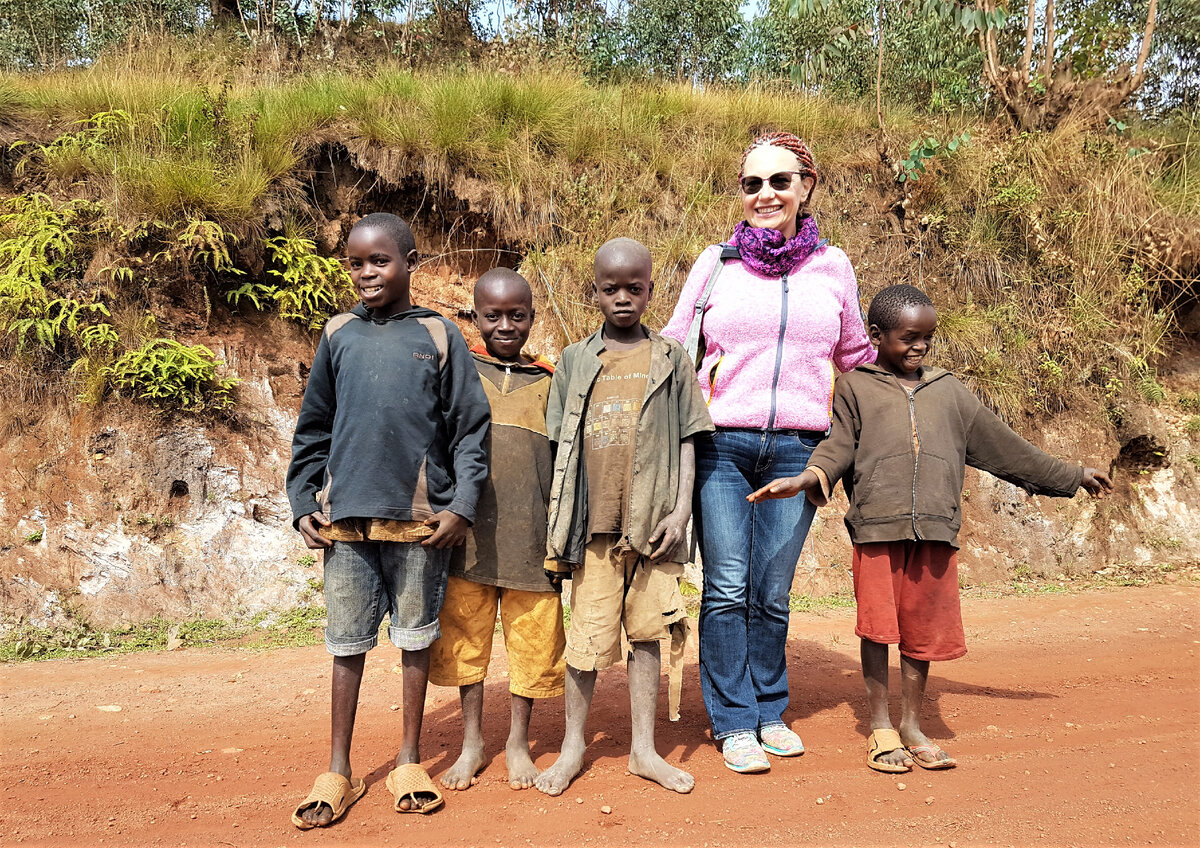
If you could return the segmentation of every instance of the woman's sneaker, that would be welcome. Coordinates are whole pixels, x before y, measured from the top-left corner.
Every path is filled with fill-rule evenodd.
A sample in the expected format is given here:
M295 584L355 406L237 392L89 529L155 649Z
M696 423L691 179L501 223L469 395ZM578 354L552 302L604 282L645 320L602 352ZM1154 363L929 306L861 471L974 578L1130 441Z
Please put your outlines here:
M800 736L784 725L771 725L760 730L761 747L768 753L783 757L800 756L806 751Z
M735 772L744 773L752 773L769 771L770 764L763 750L753 733L743 732L723 739L722 752L726 766Z

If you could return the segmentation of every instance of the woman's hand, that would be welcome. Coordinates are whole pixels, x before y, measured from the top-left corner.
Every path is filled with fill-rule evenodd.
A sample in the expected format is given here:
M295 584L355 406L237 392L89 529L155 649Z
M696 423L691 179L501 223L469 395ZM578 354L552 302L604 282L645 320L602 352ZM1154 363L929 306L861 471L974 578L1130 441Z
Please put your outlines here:
M463 543L470 525L466 519L448 510L442 510L424 521L423 525L436 527L435 532L421 543L421 545L442 549L449 548Z
M320 528L329 527L332 522L322 513L318 511L301 517L297 526L308 549L329 549L332 545L332 541L321 535Z
M1080 486L1085 489L1094 497L1103 497L1112 491L1113 487L1110 477L1100 470L1090 467L1084 467Z
M819 487L820 483L815 473L807 469L799 476L779 478L747 496L747 500L753 503L762 500L794 497L802 491Z

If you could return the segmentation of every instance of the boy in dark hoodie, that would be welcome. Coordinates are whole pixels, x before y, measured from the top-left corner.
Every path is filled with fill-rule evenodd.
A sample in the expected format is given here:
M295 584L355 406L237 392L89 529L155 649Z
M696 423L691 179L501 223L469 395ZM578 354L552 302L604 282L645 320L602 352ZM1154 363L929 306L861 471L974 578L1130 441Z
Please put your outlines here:
M451 548L464 542L487 471L484 443L489 424L489 407L467 346L456 327L437 313L410 303L410 276L416 264L415 240L408 225L393 214L373 213L354 224L347 243L348 270L362 303L327 322L314 358L295 433L286 485L296 526L310 549L325 549L324 588L327 608L326 647L333 656L330 765L291 818L303 830L333 823L365 792L365 781L352 775L349 752L366 652L375 646L385 613L389 614L389 639L403 651L403 740L387 783L399 812L430 812L441 804L441 795L420 763L419 744L431 646L439 636L438 616L445 591Z
M562 696L565 670L563 612L558 587L545 573L547 522L553 463L545 416L554 366L542 358L534 359L521 354L535 319L530 285L519 273L503 267L483 273L475 286L473 318L484 344L471 350L479 377L491 406L492 424L486 444L491 468L478 504L476 521L464 548L456 548L440 621L443 636L434 644L429 679L438 686L459 686L464 726L462 754L439 781L448 789L463 790L471 786L487 761L482 733L483 697L498 609L508 658L511 720L505 755L509 784L512 789L528 789L539 774L530 757L528 730L534 699Z
M854 545L853 572L862 663L871 717L867 765L882 772L952 768L957 762L920 730L920 713L931 660L951 660L966 654L959 600L956 555L964 466L971 465L1020 486L1031 494L1071 497L1081 486L1097 497L1112 488L1105 473L1051 458L1016 434L946 370L922 365L935 333L937 318L931 299L911 285L885 287L872 301L868 316L870 338L879 351L877 361L840 377L834 394L832 434L814 452L801 476L778 479L750 495L749 500L790 497L804 490L818 506L827 502L833 484L842 479L850 502L845 521ZM900 733L892 727L888 706L888 644L898 644L903 677Z

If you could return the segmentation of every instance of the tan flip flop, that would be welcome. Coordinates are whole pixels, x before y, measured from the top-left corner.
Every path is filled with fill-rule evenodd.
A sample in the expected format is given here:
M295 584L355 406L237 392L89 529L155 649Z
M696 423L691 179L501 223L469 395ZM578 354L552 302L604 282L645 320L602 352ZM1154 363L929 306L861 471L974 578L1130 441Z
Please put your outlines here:
M444 799L425 769L417 763L409 763L393 769L386 778L386 786L393 795L395 808L397 812L428 814L442 806ZM413 805L408 809L402 809L400 805L406 798ZM431 800L422 801L421 795L432 796Z
M948 755L945 759L938 759L939 755L946 752L934 742L928 745L920 745L908 746L906 750L917 765L928 770L939 770L957 767L957 761ZM926 759L922 755L927 755L930 759Z
M297 828L305 830L320 826L328 826L339 820L347 811L366 791L365 781L361 779L350 780L339 774L332 772L326 772L317 777L309 794L292 814L291 821ZM333 818L325 825L316 825L305 821L301 816L303 812L322 803L327 804L333 812Z
M900 736L894 729L876 729L870 734L867 758L867 765L874 770L886 773L902 773L911 771L911 766L898 765L883 762L878 758L897 750L904 750L904 746Z

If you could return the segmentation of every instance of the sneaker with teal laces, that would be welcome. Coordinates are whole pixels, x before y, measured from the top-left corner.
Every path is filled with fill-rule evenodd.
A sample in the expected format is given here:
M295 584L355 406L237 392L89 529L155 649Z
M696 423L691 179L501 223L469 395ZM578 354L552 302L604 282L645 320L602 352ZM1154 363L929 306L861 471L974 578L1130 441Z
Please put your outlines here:
M725 764L731 770L741 773L753 773L766 771L770 769L770 764L754 733L744 732L723 739L722 752Z
M760 729L761 747L768 753L783 757L790 757L802 755L806 751L800 736L785 725L772 725Z

